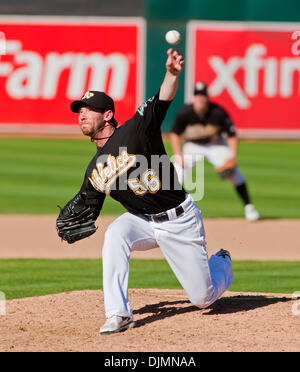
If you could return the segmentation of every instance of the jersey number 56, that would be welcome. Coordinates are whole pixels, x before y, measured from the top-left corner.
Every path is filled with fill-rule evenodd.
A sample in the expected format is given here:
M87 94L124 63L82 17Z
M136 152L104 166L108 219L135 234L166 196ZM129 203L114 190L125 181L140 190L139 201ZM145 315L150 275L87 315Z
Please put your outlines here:
M137 178L132 179L128 179L127 182L130 188L136 195L141 196L142 196L149 192L152 193L156 193L161 187L161 183L154 170L150 169L146 170L141 177L141 181Z

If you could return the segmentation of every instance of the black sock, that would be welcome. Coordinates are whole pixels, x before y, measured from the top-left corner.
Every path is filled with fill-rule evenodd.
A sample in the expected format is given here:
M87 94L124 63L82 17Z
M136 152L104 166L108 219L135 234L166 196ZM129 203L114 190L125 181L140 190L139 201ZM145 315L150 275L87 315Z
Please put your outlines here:
M246 183L243 183L243 184L236 186L235 187L237 192L242 200L244 204L245 205L250 204L250 198L247 190Z

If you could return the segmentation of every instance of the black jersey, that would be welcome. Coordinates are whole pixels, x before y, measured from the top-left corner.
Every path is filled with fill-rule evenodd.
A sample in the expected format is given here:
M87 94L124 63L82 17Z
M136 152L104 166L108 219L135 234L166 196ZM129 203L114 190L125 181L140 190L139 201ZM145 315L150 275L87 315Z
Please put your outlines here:
M185 140L195 142L195 143L206 144L218 140L223 133L230 137L236 136L236 131L233 123L227 112L219 105L209 101L209 107L206 113L202 115L197 114L194 110L192 104L184 105L178 112L175 119L172 130L176 134L180 135L184 133Z
M157 94L139 107L133 117L117 128L102 148L98 148L86 171L81 191L86 191L89 199L95 199L102 204L106 195L110 196L121 203L128 211L134 214L154 214L162 212L177 206L185 200L186 193L178 181L177 175L173 165L167 156L162 139L160 127L170 103L166 101L160 101Z

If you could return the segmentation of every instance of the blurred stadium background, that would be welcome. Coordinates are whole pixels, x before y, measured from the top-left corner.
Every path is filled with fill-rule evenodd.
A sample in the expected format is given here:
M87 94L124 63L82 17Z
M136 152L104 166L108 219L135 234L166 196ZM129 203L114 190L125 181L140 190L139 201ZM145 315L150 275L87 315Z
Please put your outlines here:
M140 0L84 1L2 0L0 4L0 92L1 100L0 133L1 153L0 213L57 213L57 204L67 201L80 186L86 165L94 151L94 146L88 141L82 141L74 114L69 111L69 102L79 97L88 89L104 89L116 99L117 119L121 122L133 114L140 102L158 92L164 73L165 53L168 47L164 37L167 30L178 29L183 38L178 47L186 56L185 73L181 76L178 92L163 124L163 132L168 133L177 110L189 97L192 84L199 79L207 81L213 101L224 105L233 118L241 140L239 155L240 165L248 180L254 201L264 218L299 218L299 167L300 117L298 111L299 100L300 46L300 3L295 0L279 1L275 0L213 1L196 0L176 1ZM219 181L209 166L205 168L205 197L201 202L202 210L207 217L243 217L243 211L230 186ZM123 209L109 200L104 213L119 214ZM171 150L166 137L167 151Z

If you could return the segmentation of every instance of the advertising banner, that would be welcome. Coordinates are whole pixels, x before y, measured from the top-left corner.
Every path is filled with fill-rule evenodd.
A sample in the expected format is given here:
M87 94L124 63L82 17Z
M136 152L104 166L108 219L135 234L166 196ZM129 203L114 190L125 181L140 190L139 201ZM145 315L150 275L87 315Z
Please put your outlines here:
M186 52L187 56L186 73L186 102L191 99L193 84L198 81L203 81L208 84L211 100L223 105L231 116L241 136L270 137L289 138L300 137L300 116L299 112L300 92L300 24L286 23L213 22L197 21L190 21L187 28L187 39Z
M52 128L63 127L67 130L77 129L77 116L69 110L71 100L80 99L87 90L103 90L115 100L116 112L116 119L121 123L131 116L144 99L144 74L143 67L144 63L145 31L143 18L64 17L18 16L0 16L0 92L2 111L0 119L0 128L14 128L30 126Z

